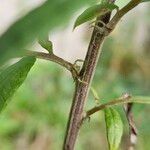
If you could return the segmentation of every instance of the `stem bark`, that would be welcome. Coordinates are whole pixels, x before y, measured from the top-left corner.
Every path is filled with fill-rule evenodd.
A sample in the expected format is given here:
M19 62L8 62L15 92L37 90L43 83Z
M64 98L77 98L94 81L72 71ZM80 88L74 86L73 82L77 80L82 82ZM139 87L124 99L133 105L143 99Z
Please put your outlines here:
M88 95L91 82L95 73L95 69L97 65L97 62L101 53L101 49L103 42L105 38L105 34L101 32L98 31L96 27L95 27L93 31L90 43L88 49L86 57L84 62L83 67L81 71L79 76L81 81L77 80L75 86L76 86L72 104L69 117L69 121L68 121L66 133L63 148L63 150L74 150L74 146L82 123L83 115L83 111L84 105L86 101ZM102 27L102 24L97 22L100 20L107 24L109 21L110 17L110 13L108 13L101 17L98 17L97 20L96 26Z

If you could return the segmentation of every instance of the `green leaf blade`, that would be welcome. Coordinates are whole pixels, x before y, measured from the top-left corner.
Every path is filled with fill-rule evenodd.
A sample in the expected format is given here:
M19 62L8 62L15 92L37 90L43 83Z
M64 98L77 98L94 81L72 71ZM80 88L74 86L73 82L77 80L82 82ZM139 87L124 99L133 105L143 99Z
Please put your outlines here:
M98 16L100 16L108 12L109 11L111 11L115 9L118 9L118 6L114 5L116 4L103 3L101 4L94 5L88 8L80 15L78 17L75 22L74 26L73 30L74 29L78 26L97 17Z
M111 108L107 108L106 110L105 108L105 121L106 123L107 137L109 145L109 149L112 150L117 150L119 146L123 132L123 126L121 118L119 114L115 109Z
M26 78L30 70L34 64L36 60L36 58L34 57L25 57L21 59L21 60L5 69L0 73L0 112L4 108L9 101L10 99L16 91L22 84Z
M90 7L83 12L77 19L74 25L74 29L78 26L88 21L93 19L94 18L99 14L98 11L99 10L101 10L101 5L95 5L91 7Z

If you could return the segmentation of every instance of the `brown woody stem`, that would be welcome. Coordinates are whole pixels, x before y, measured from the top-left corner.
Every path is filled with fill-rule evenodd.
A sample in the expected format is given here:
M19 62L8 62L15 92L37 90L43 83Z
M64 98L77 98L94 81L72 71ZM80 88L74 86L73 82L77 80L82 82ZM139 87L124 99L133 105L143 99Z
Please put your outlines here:
M88 49L86 57L84 62L83 67L80 73L80 76L79 76L82 82L81 83L78 79L76 82L76 86L73 100L70 112L69 119L67 126L67 129L64 142L63 150L73 150L82 122L82 118L84 105L89 91L90 85L94 75L97 62L101 53L101 49L103 42L105 38L105 33L101 33L95 28L94 28L91 39ZM110 13L108 13L102 17L97 18L97 21L100 20L104 22L104 23L108 23L110 18ZM100 26L98 23L96 25Z

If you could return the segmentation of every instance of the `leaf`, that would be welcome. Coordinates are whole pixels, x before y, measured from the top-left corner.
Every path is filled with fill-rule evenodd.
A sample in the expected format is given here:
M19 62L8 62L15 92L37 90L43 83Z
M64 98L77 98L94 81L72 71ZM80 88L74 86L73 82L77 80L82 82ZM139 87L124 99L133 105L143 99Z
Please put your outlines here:
M115 109L111 108L107 108L106 110L105 108L105 118L106 126L107 134L107 138L109 145L109 149L112 150L117 150L119 146L123 132L123 126L121 118L119 114Z
M96 1L97 0L74 0L76 1L68 0L63 1L61 0L47 0L44 4L33 10L13 24L0 38L0 63L2 63L7 60L11 58L24 53L25 46L29 45L30 44L37 38L43 35L46 35L48 32L53 30L69 22L72 15L80 8L86 4Z
M21 60L5 69L0 73L0 111L4 108L18 88L19 88L26 78L28 73L33 65L34 65L36 59L34 58L36 57L25 57L21 59Z
M103 4L98 4L90 7L85 10L76 20L74 26L73 30L74 29L78 26L84 23L93 19L98 16L100 16L108 12L109 11L111 11L115 9L119 9L117 8L119 7L114 4L106 3L101 3Z
M50 53L54 52L53 51L53 43L47 39L49 38L47 37L43 38L39 38L39 41L38 41L40 45Z

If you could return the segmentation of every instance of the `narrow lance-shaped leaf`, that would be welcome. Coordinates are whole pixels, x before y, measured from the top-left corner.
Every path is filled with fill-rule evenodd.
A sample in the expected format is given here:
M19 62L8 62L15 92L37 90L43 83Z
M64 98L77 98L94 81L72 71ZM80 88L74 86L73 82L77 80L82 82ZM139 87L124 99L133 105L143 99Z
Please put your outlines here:
M111 11L115 9L119 9L117 8L119 7L114 4L108 3L101 3L103 4L98 4L90 7L85 10L76 20L74 25L74 29L78 26L97 17L98 16L102 15L108 12L109 11Z
M40 36L45 35L50 31L69 22L72 15L80 8L86 4L97 0L74 0L76 1L68 0L63 1L61 0L47 0L44 4L33 10L13 24L0 38L0 63L2 63L12 57L18 56L18 52L20 54L24 53L25 46L29 45L30 44L36 39Z
M21 60L5 69L0 73L0 111L4 108L18 88L19 88L26 78L28 73L33 65L34 65L36 58L34 57L25 57L21 59Z
M105 108L105 118L106 126L107 134L107 138L109 146L109 150L117 150L119 146L121 139L123 131L123 126L121 118L119 114L115 109L111 108L107 108L106 110Z

